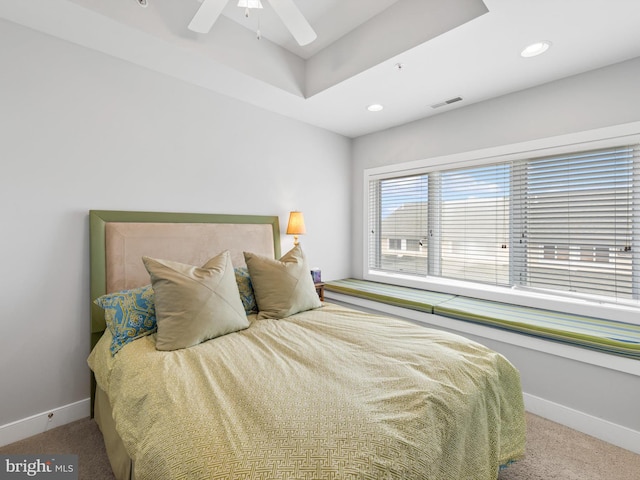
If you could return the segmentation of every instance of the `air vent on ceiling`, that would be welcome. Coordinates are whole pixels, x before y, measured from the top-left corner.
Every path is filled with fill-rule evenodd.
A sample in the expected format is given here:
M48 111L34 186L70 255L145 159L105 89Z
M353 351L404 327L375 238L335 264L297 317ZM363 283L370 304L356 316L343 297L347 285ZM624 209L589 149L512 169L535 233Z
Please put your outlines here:
M438 108L444 106L464 100L461 98L463 97L457 97L435 104L431 105L431 108Z

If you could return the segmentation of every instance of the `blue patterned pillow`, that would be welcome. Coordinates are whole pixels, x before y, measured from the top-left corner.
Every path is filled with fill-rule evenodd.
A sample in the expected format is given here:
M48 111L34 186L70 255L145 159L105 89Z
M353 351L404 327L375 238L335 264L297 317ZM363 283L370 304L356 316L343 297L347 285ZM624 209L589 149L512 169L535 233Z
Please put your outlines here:
M155 310L154 293L150 285L105 295L95 300L96 304L105 310L105 320L113 336L113 340L110 349L113 356L125 345L136 339L155 332L157 328Z
M247 267L235 267L234 271L238 288L244 309L247 314L254 314L258 313L258 309L251 281Z

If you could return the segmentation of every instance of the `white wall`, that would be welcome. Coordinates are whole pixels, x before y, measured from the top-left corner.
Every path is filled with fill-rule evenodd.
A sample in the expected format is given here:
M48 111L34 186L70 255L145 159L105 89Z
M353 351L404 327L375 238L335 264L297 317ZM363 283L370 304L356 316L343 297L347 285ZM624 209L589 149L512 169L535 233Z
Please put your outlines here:
M0 249L2 271L0 286L0 427L89 397L89 371L85 361L89 351L89 290L88 209L166 211L280 215L283 253L292 246L292 238L284 235L289 210L298 209L304 211L308 234L300 239L313 266L321 267L324 279L339 278L349 275L349 230L350 140L346 138L262 110L5 21L0 21Z

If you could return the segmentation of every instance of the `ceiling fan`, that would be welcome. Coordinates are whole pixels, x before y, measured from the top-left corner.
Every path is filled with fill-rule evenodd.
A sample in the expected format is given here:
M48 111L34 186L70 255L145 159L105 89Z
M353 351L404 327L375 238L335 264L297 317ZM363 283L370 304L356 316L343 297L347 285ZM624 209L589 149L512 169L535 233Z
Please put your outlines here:
M273 9L297 41L299 45L303 46L308 44L315 40L317 36L315 32L295 4L293 0L269 0ZM201 33L208 33L220 15L229 0L204 0L188 26L189 30ZM241 0L240 4L245 5L248 2ZM258 0L259 8L263 7Z

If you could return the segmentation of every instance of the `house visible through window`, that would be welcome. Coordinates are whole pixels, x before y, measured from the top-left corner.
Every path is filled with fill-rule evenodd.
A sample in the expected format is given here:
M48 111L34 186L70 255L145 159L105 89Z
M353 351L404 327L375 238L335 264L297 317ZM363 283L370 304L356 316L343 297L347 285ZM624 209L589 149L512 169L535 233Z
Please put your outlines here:
M517 160L464 168L434 170L425 168L423 173L395 177L392 172L368 180L368 271L407 275L414 278L438 277L476 283L557 292L572 292L625 300L638 300L640 294L640 165L640 148L636 145Z

